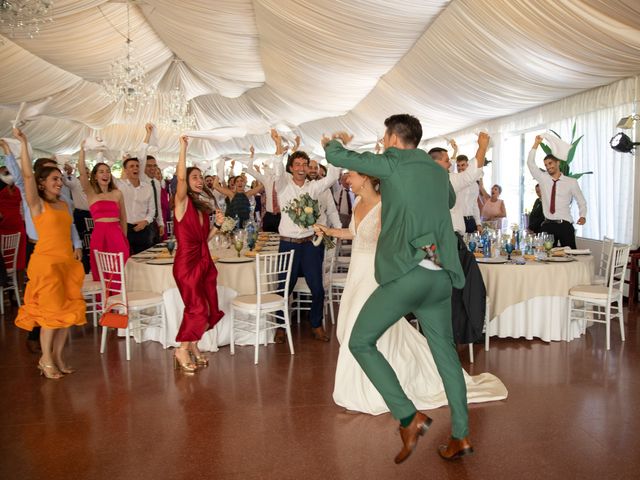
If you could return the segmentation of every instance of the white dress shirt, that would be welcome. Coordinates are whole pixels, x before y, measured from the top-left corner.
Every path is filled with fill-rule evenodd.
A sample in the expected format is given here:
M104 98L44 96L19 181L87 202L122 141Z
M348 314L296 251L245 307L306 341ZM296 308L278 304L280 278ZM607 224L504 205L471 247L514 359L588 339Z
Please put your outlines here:
M114 178L117 188L122 191L128 224L134 224L141 221L146 220L149 224L153 222L154 218L155 207L151 185L145 182L140 182L139 186L135 187L129 180L116 179Z
M243 170L261 183L264 187L264 192L263 201L265 206L266 212L273 214L273 198L275 186L275 174L267 172L267 166L264 167L265 172L261 173L256 170L252 163L244 166ZM274 164L282 164L285 157L278 155L274 155ZM283 206L279 198L278 199L278 204L280 208ZM277 196L277 189L276 194Z
M577 202L579 211L579 216L586 218L587 210L586 201L576 179L565 176L561 174L557 182L556 187L555 214L550 212L551 194L554 182L552 177L545 171L541 171L535 163L536 149L531 149L528 156L527 165L531 174L540 185L541 193L541 201L545 218L551 220L565 220L573 224L573 219L571 213L571 203L574 198Z
M456 202L454 206L450 211L453 227L455 231L461 234L465 234L464 214L466 207L466 195L462 192L467 188L475 184L484 174L483 170L477 167L477 159L468 162L468 168L463 172L449 172L449 179L456 195Z
M477 198L479 194L479 186L476 182L462 189L457 196L457 202L461 202L461 208L464 217L473 217L477 225L481 225L480 211L478 205Z
M282 162L276 162L275 169L275 187L277 192L280 209L284 209L291 201L307 193L314 199L319 200L320 195L329 189L338 180L341 170L329 164L326 178L314 181L306 180L302 186L298 186L293 180L292 175L286 172ZM303 238L308 237L314 234L313 228L304 228L297 225L292 221L288 214L283 212L279 226L279 233L283 236L293 238Z
M63 184L68 187L71 193L72 197L73 204L76 209L84 210L89 211L89 206L87 197L84 191L78 178L72 175L63 175Z
M139 175L141 182L146 182L150 184L153 190L155 187L155 192L156 198L153 205L153 211L155 214L155 206L157 201L157 222L159 226L164 226L164 222L161 204L161 189L162 187L161 182L154 178L148 177L145 172L145 168L147 159L147 151L150 144L143 143L140 149L138 158L139 166Z
M342 228L342 224L338 212L331 190L329 189L322 192L318 197L320 213L320 217L318 218L317 223L328 226L331 228Z

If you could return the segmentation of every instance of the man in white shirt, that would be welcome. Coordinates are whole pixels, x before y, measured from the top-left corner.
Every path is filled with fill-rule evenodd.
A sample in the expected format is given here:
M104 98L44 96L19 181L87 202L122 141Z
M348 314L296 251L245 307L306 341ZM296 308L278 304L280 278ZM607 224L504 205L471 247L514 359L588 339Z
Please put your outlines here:
M323 269L324 247L321 243L317 248L312 242L314 234L313 228L304 228L295 224L288 215L283 215L279 225L280 241L279 252L294 251L292 271L290 279L290 291L294 287L299 276L303 275L311 292L312 299L310 318L313 336L317 340L326 342L330 340L322 326L324 303ZM283 208L293 200L307 193L316 200L336 182L339 176L339 169L330 165L326 178L315 181L307 180L309 157L304 151L296 151L288 157L286 173L282 162L276 162L275 169L275 186L280 204ZM272 132L278 153L282 151L280 138L277 132ZM281 328L276 333L276 341L283 344L284 332Z
M147 154L150 139L154 128L150 122L145 125L145 137L138 156L140 176L140 181L150 184L153 194L154 209L153 210L154 215L151 227L153 231L153 235L154 243L158 243L164 234L164 222L161 205L161 190L162 186L156 177L156 172L159 168L155 157Z
M477 181L461 190L457 195L457 202L460 202L465 226L465 232L469 233L482 232L479 207L477 202L477 198L479 194L479 187ZM456 159L457 172L461 173L467 170L469 164L467 155L459 155Z
M542 224L542 232L553 234L556 244L560 246L566 246L576 249L575 232L571 210L572 199L577 201L579 212L578 225L585 225L587 208L585 199L576 179L563 175L560 170L560 160L550 154L544 157L546 172L542 172L535 163L535 156L538 147L543 140L543 136L536 136L533 146L528 156L527 165L531 174L540 185L541 193L541 200L545 219Z
M331 228L342 228L341 220L337 210L331 190L329 189L321 193L318 198L320 211L320 217L318 218L317 223L328 226ZM324 178L320 174L319 163L315 160L310 160L308 169L307 178L312 181L315 181Z
M133 157L123 161L123 179L114 179L115 184L123 193L124 201L128 224L127 235L130 246L131 254L135 254L150 248L154 243L155 232L151 225L154 219L155 205L153 193L150 183L140 181L140 165L137 158Z
M340 219L342 228L348 228L351 219L352 211L352 207L356 198L350 189L347 181L348 173L343 173L338 184L334 185L333 190L333 194L335 202Z
M471 162L465 171L456 173L451 171L449 174L449 179L456 195L456 203L450 211L453 227L457 234L462 235L465 231L464 213L465 209L464 202L465 198L460 198L459 194L466 188L472 185L483 176L483 172L484 160L489 139L489 136L485 133L480 133L478 137L478 149L476 153L475 162ZM449 158L448 152L445 148L436 147L428 151L429 155L441 166L446 170L449 171L451 167L451 162Z

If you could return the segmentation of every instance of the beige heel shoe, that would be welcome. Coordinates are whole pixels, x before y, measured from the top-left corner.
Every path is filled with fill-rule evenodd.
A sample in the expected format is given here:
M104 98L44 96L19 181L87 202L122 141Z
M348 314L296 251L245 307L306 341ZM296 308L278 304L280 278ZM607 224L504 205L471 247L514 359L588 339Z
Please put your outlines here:
M41 375L48 379L59 379L63 377L63 375L55 365L46 365L39 362L37 367L40 371L40 375Z

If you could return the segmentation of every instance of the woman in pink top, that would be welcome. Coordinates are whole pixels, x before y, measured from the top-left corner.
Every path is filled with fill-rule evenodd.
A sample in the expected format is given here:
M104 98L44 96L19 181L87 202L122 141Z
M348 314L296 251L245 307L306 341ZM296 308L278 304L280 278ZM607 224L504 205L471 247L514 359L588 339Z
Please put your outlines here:
M503 201L499 197L502 191L502 187L496 184L492 186L490 196L484 189L482 182L480 182L479 185L480 196L482 201L481 218L483 222L489 222L493 223L496 229L501 229L502 223L502 219L506 217L506 209Z

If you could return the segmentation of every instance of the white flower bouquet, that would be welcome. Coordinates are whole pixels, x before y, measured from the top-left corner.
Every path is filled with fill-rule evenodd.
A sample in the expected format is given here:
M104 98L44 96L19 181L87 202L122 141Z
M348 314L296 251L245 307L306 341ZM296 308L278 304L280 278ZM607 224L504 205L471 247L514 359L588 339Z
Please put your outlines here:
M233 231L236 227L236 220L233 218L229 217L225 217L223 223L221 224L220 231L223 233L229 233Z
M319 205L317 200L313 199L307 192L299 197L291 200L287 206L281 210L288 215L295 225L305 228L313 227L320 215ZM335 247L335 243L327 236L321 235L314 238L313 242L316 247L323 241L326 250Z

